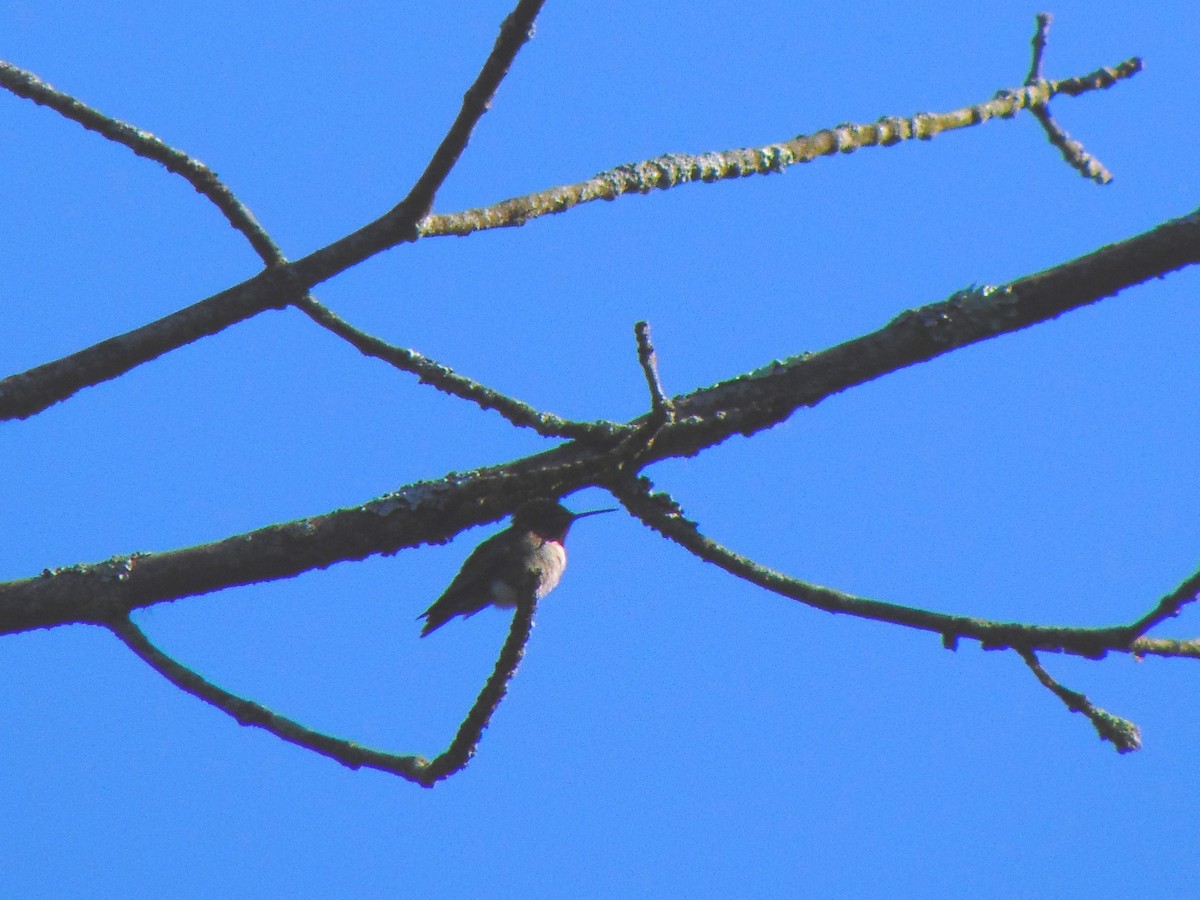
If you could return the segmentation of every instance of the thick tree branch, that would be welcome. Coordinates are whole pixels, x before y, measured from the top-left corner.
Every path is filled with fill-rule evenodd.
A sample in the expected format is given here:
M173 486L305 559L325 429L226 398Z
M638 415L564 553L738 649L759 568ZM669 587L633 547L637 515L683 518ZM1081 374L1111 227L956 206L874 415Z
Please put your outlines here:
M624 470L626 459L617 452L631 431L650 422L649 414L614 432L613 437L584 443L577 441L519 461L415 485L359 507L268 527L203 546L45 572L42 576L0 585L0 634L77 622L106 622L119 612L233 586L286 577L339 562L445 540L465 527L498 519L530 496L561 496L588 485L609 483ZM675 417L656 431L653 442L638 459L640 465L671 457L693 455L736 434L751 434L781 422L797 410L853 386L988 338L1024 328L1111 295L1123 288L1196 262L1200 254L1200 215L1171 221L1145 234L1003 287L974 289L899 316L881 330L818 353L800 356L673 400ZM1112 628L1082 639L1075 630L1062 639L1049 630L1032 640L1007 632L996 640L1044 649L1058 647L1069 638L1079 652L1113 644ZM1189 643L1142 639L1127 647L1137 654L1195 655ZM962 619L945 633L971 635L972 619Z
M1116 294L1129 287L1200 262L1200 216L1200 211L1169 221L1145 233L1005 285L975 287L955 293L949 299L902 313L878 331L853 339L826 350L776 362L747 374L676 399L675 425L662 429L649 458L692 455L734 434L749 435L778 424L803 407L813 406L833 395L886 374L943 355L963 347L1047 321Z

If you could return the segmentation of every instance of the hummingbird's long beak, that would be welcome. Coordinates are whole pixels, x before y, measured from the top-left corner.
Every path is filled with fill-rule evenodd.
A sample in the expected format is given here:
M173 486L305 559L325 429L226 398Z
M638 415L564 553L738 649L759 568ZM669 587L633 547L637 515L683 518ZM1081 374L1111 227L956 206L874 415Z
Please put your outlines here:
M573 514L573 518L572 521L582 518L598 514L614 512L619 510L616 508L605 508L607 509L602 509Z

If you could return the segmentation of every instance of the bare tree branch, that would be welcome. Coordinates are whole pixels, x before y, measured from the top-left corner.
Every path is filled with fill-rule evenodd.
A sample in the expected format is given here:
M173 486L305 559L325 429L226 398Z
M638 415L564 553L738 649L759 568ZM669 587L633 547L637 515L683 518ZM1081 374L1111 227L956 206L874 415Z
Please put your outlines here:
M583 181L505 200L490 206L446 214L432 214L419 223L422 237L469 234L476 231L522 225L541 216L562 213L576 206L598 200L613 200L626 194L645 194L699 181L707 183L736 178L777 173L793 165L807 163L823 156L851 153L865 147L887 147L911 139L929 140L942 133L975 126L994 118L1012 118L1022 109L1037 110L1059 93L1074 96L1093 90L1104 89L1141 71L1142 61L1133 57L1111 68L1100 69L1082 77L1028 84L1018 89L999 91L992 100L942 113L922 113L911 117L885 116L874 123L846 124L757 148L738 149L694 155L669 154L607 170Z
M1111 742L1120 754L1140 750L1142 745L1140 731L1135 724L1094 705L1085 695L1066 688L1049 675L1032 650L1018 647L1017 651L1039 682L1058 697L1070 711L1084 714L1092 723L1101 739Z
M1111 651L1141 654L1132 627L1078 628L1000 622L974 617L952 615L855 596L786 576L737 553L702 535L695 523L687 519L677 503L666 493L655 493L646 478L607 485L628 511L659 533L704 560L745 581L826 612L845 614L940 634L946 647L954 649L961 638L977 639L985 649L1023 648L1061 652L1097 659ZM1192 656L1188 652L1164 655ZM1164 651L1168 643L1159 643Z
M114 142L127 147L137 155L160 163L169 171L182 177L199 193L207 198L221 211L232 227L242 233L262 258L267 261L279 251L253 215L219 179L215 173L201 162L170 146L154 135L135 126L109 117L38 79L36 75L0 60L0 86L19 96L49 108Z
M310 729L259 704L237 696L216 686L156 648L127 615L117 616L105 624L135 654L175 686L229 715L241 725L259 727L290 743L313 751L353 769L367 767L394 774L429 788L466 767L472 757L492 716L507 692L507 687L517 670L533 627L536 600L518 603L509 632L492 673L446 751L431 761L418 756L394 754L375 750Z
M464 95L462 106L458 115L424 171L403 201L387 215L397 216L413 225L428 212L438 191L462 154L478 122L490 107L493 97L521 48L533 35L534 22L545 0L520 0L502 23L494 46L477 78Z
M1026 86L1035 84L1043 80L1043 59L1045 50L1047 46L1049 29L1053 18L1051 14L1046 12L1040 12L1035 16L1036 28L1032 42L1032 56L1030 70L1025 82Z
M622 426L605 421L587 423L571 421L550 413L543 412L470 379L415 351L394 346L356 328L307 295L296 305L318 324L345 340L365 355L382 360L403 371L416 374L422 383L427 383L448 394L469 400L483 409L493 409L516 426L530 428L545 437L587 440L613 436Z
M0 585L0 634L75 622L106 622L119 612L233 586L286 577L339 562L445 540L463 528L497 519L531 496L562 496L589 485L604 485L629 474L620 449L632 430L647 427L648 414L615 431L611 438L572 443L508 464L412 485L362 506L265 528L195 548L120 558L105 564L75 566ZM1200 214L1169 221L1142 235L999 288L983 287L960 292L950 299L902 314L882 329L818 353L803 355L674 399L675 419L657 430L652 445L636 458L639 466L675 456L691 456L736 434L750 435L785 420L793 413L850 387L999 334L1016 331L1195 262L1200 258ZM1039 630L1037 641L1018 633L990 632L998 642L1087 653L1121 646L1120 636L1131 637L1126 629L1102 629L1099 634ZM1193 655L1188 643L1141 640L1124 648L1140 654ZM943 633L971 636L974 619L955 619Z
M791 164L871 145L888 145L913 137L928 139L941 132L974 125L1044 103L1057 93L1073 95L1110 85L1139 71L1142 63L1136 59L1074 79L1042 83L1006 93L990 101L944 114L924 114L907 119L887 116L876 124L844 126L759 149L689 156L671 155L611 170L585 182L502 202L496 206L443 216L425 216L428 190L466 146L465 121L478 121L481 91L502 76L528 29L520 31L509 16L487 64L465 99L463 111L408 197L382 217L300 260L275 267L166 317L73 354L0 380L0 419L27 418L89 386L114 378L147 361L270 309L299 305L310 288L386 249L427 236L469 233L486 228L513 226L550 212L560 212L584 202L674 186L696 180L705 181L778 171ZM283 260L259 228L252 242L265 259ZM537 4L520 3L521 23Z
M673 403L665 394L660 378L655 350L651 339L649 322L637 322L634 329L638 345L638 357L647 383L652 405L652 418L660 420L662 424L668 424L673 417Z
M240 725L259 727L290 743L313 751L353 769L367 767L397 775L417 783L424 783L423 772L427 763L422 757L392 754L369 749L354 743L317 732L251 701L236 696L214 685L160 651L130 619L118 617L106 624L109 629L136 655L175 686L233 717Z
M1114 176L1100 161L1086 151L1082 144L1072 139L1062 127L1052 118L1048 102L1032 106L1030 110L1044 130L1051 144L1058 149L1066 162L1087 178L1101 185L1111 182ZM1033 86L1043 82L1043 59L1052 18L1051 14L1043 12L1036 15L1036 30L1032 42L1032 57L1030 70L1024 85Z
M1200 572L1199 570L1182 583L1173 591L1161 599L1157 606L1131 626L1131 633L1140 637L1159 624L1178 615L1184 606L1197 600L1200 595Z
M183 174L194 176L227 216L242 210L245 217L235 222L267 262L278 264L259 275L168 316L55 361L0 380L0 419L29 417L87 387L118 376L140 364L265 311L298 303L313 286L394 245L417 240L417 222L428 212L436 192L459 157L519 49L527 40L543 0L521 0L503 23L495 46L475 81L465 94L462 109L425 169L403 201L379 219L296 262L284 265L282 254L252 218L223 187L205 182L198 172L203 166L135 128L106 119L65 95L43 91L32 94L31 74L8 67L9 80L1 83L28 92L19 94L72 113L75 120L86 119L100 131L101 122L85 116L84 109L114 126L104 128L124 138L121 142Z
M429 787L464 768L475 753L482 734L506 693L507 688L521 661L532 630L537 601L530 592L521 592L508 633L492 673L450 745L444 753L429 763L422 771L422 783Z
M774 172L824 156L937 135L1029 109L1071 166L1102 184L1112 176L1051 118L1050 98L1106 88L1142 69L1138 58L1081 77L1048 82L1041 76L1051 16L1039 13L1029 74L1023 87L950 112L843 125L768 146L697 155L667 155L609 170L591 179L455 214L431 215L432 205L532 29L543 2L520 0L502 23L497 40L448 131L404 199L382 217L293 263L208 167L135 127L107 117L17 68L0 62L0 86L49 107L181 175L216 206L266 263L266 271L179 312L56 361L0 381L0 417L27 417L91 384L120 375L138 364L267 310L296 306L319 325L358 349L444 391L568 444L512 463L417 484L361 506L268 527L206 545L42 572L38 577L0 584L0 634L77 622L102 624L171 683L236 718L353 768L372 767L430 787L468 765L524 654L533 625L536 601L519 603L495 668L445 752L433 760L366 749L310 729L216 686L154 647L129 616L132 609L447 539L465 527L494 519L528 496L560 496L588 485L607 487L641 522L736 577L813 607L939 634L949 649L966 637L989 649L1014 649L1042 684L1124 753L1141 747L1137 728L1052 679L1036 656L1043 650L1100 659L1110 652L1200 659L1200 642L1146 638L1145 633L1200 597L1199 571L1132 624L1098 628L1046 626L951 615L857 596L787 577L704 536L673 499L637 475L644 466L667 458L694 455L736 434L753 435L842 390L986 339L1037 324L1200 260L1200 212L1171 221L1145 234L1003 286L971 287L941 302L903 313L879 330L815 354L805 354L679 397L666 396L647 322L635 324L639 361L650 395L651 411L628 423L570 421L532 408L425 357L354 328L310 295L310 288L383 250L421 238L512 226L597 199Z

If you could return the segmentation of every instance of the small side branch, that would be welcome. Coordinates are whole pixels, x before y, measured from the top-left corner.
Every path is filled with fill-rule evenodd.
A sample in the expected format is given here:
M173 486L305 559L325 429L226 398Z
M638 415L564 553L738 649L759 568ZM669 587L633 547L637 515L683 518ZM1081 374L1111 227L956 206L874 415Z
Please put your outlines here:
M492 673L447 750L422 769L419 781L427 788L463 769L474 755L483 732L506 694L508 686L524 655L526 645L531 634L536 607L536 599L519 600L509 631ZM526 596L532 598L534 593L530 590Z
M415 351L394 346L352 326L310 296L306 296L295 304L317 324L342 338L365 355L379 359L401 370L417 375L420 381L448 394L473 402L481 408L494 410L516 426L530 428L545 437L583 440L611 437L620 426L610 422L587 423L571 421L550 413L545 413L455 372L451 369Z
M650 395L651 409L647 416L642 417L638 426L631 429L612 453L615 464L614 468L629 473L636 473L663 430L675 422L675 402L666 396L659 376L656 353L651 339L649 322L641 321L634 324L634 330L637 343L638 359Z
M497 90L523 45L533 36L534 22L545 0L520 0L502 23L495 44L476 79L465 93L460 111L421 175L404 200L388 215L399 214L410 218L413 224L428 213L436 194L465 149L475 127L488 109Z
M960 638L978 640L985 649L1025 648L1066 653L1100 660L1109 652L1150 654L1156 646L1164 655L1193 656L1181 647L1184 642L1153 643L1144 639L1130 643L1128 626L1101 628L1076 628L1000 622L976 617L958 616L856 596L789 577L741 555L704 536L669 495L654 491L651 482L643 477L605 485L629 511L648 526L700 558L745 581L820 610L903 626L940 635L945 646L953 650Z
M1048 32L1053 18L1051 14L1046 12L1036 14L1036 29L1032 42L1032 57L1030 70L1025 82L1026 86L1033 85L1043 80L1043 59L1048 40Z
M644 374L650 394L652 406L652 417L668 425L673 418L674 408L670 399L666 396L659 375L656 353L651 339L649 322L642 321L635 324L634 328L638 346L638 358Z
M112 141L128 148L137 155L162 164L167 170L184 178L196 191L210 200L226 218L232 227L244 235L262 259L269 261L279 255L278 249L254 216L206 165L169 145L154 135L135 126L107 116L40 80L34 74L0 60L0 85L14 94L49 108Z
M1200 595L1200 570L1198 570L1171 592L1160 600L1156 607L1134 623L1129 628L1131 638L1140 638L1150 630L1167 619L1177 616L1185 606L1197 600Z
M258 704L232 694L216 686L160 651L128 617L113 620L105 624L131 651L175 686L232 717L241 725L259 727L288 742L320 754L352 769L367 767L394 774L413 782L423 783L426 761L418 756L392 754L371 749L309 729Z
M1120 754L1139 750L1142 745L1140 731L1135 724L1094 705L1084 694L1073 691L1060 684L1046 671L1032 650L1025 648L1015 648L1021 657L1040 683L1057 696L1070 711L1084 714L1092 723L1101 739L1112 743Z
M1051 115L1047 98L1046 102L1032 106L1030 110L1044 130L1051 144L1058 149L1067 163L1085 177L1101 185L1111 182L1114 176L1099 160L1086 151L1082 144L1072 139L1062 127L1058 125ZM1032 43L1032 57L1030 70L1025 83L1027 87L1035 87L1043 83L1043 58L1047 45L1052 16L1044 12L1036 15L1036 28Z

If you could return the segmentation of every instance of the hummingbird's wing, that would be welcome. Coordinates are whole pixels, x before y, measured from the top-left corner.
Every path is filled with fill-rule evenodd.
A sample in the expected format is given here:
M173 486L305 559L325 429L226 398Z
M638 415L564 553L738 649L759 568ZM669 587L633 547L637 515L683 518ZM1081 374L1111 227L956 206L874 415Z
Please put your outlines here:
M420 637L428 635L456 616L469 617L495 602L493 587L494 576L503 561L504 549L498 540L502 535L495 535L476 547L446 590L418 619L426 619Z

